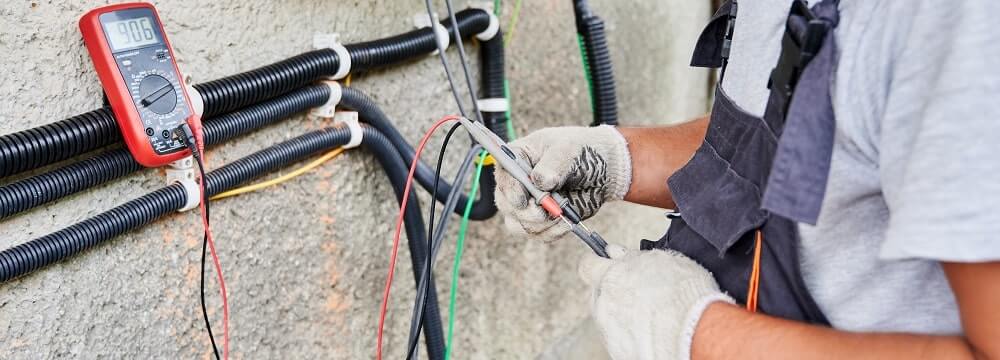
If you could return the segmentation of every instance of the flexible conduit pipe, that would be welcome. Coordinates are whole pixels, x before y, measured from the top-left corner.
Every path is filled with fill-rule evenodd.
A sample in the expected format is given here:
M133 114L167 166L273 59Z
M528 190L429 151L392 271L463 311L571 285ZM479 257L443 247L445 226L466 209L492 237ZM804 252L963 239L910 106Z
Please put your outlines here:
M383 168L393 188L397 201L401 203L409 170L408 162L404 162L391 141L382 133L376 129L366 126L362 145L374 154ZM413 275L415 280L414 284L419 284L422 274L420 270L424 267L430 249L426 236L426 228L416 196L409 196L407 208L404 214L404 225L407 236L407 243L411 258ZM435 283L432 273L428 280L430 291L424 310L427 321L423 322L423 329L426 335L425 340L429 359L443 359L445 350L443 330Z
M0 186L0 220L55 200L127 175L143 169L127 150L119 148L48 172ZM206 144L213 145L276 122L292 115L323 104L327 101L330 95L330 88L325 85L315 85L305 87L277 98L227 114L206 120L203 127Z
M582 39L586 56L584 62L592 88L593 121L592 125L618 125L617 105L613 69L603 20L592 14L586 0L573 0L576 23L578 33Z
M0 283L6 282L62 260L144 225L160 217L180 209L186 203L186 194L181 184L173 184L133 200L93 217L58 231L0 252ZM329 128L311 132L260 151L208 173L206 179L206 193L211 196L233 188L252 179L322 151L328 150L347 143L351 137L349 129ZM365 127L363 146L372 152L386 171L398 201L402 199L408 168L389 140L375 129ZM409 248L414 268L414 276L419 281L419 270L425 261L427 249L425 229L417 197L409 197L407 210L404 216ZM443 356L444 346L436 293L432 287L426 310L427 320L424 325L429 355L436 359Z
M358 111L360 119L381 132L394 146L408 165L414 160L414 149L392 124L390 120L374 102L370 97L355 88L343 88L341 103L345 107ZM493 216L497 210L494 203L495 180L492 172L494 167L484 167L484 174L481 178L480 185L482 189L480 199L476 201L470 215L470 219L479 220L484 220ZM438 187L438 201L445 202L447 195L451 190L451 184L436 178L434 169L419 161L415 173L415 180L424 188L430 190L437 181ZM468 197L463 194L458 203L464 203L468 201ZM464 209L455 208L455 212L459 214L464 213Z
M102 108L51 124L6 135L0 137L0 177L17 174L88 152L120 141L120 134L110 109ZM253 70L194 86L201 93L205 106L203 117L208 118L214 115L224 113L283 94L305 85L321 77L333 75L338 69L339 61L335 52L330 49L322 49L301 54L285 60ZM434 33L430 28L424 28L388 38L346 46L351 57L352 71L356 73L378 67L398 63L436 50ZM458 25L461 32L470 36L485 30L489 24L489 13L479 9L467 9L456 14ZM450 30L452 23L444 20L443 25Z
M61 198L96 186L138 171L142 168L125 149L118 149L48 172L0 186L0 220ZM329 96L328 87L313 85L265 103L228 114L207 119L205 123L206 143L215 144L264 126L326 102ZM347 88L342 102L345 106L358 110L362 118L371 123L389 137L408 164L413 158L413 149L370 98L356 90ZM502 40L499 33L493 39L483 42L481 52L483 75L483 98L503 98L504 62ZM483 220L492 217L496 211L493 201L494 182L491 167L487 167L480 183L481 197L475 204L470 216L471 220ZM506 115L501 112L485 112L484 117L488 127L506 139ZM418 168L417 179L423 188L430 190L433 183L433 171L421 161ZM451 186L441 180L439 201L443 201ZM370 53L365 56L383 59L390 55L379 57ZM114 135L118 135L117 129L112 127ZM468 199L464 197L460 200L463 204ZM109 117L107 121L114 123L114 119ZM257 76L268 78L263 73ZM459 18L460 27L463 20ZM277 67L271 70L279 71Z
M509 107L508 101L505 98L505 86L504 82L506 78L505 73L504 61L505 57L502 33L498 32L493 38L482 43L480 53L482 68L482 99L504 99L504 103ZM506 111L489 111L483 110L483 118L485 125L502 139L509 140L510 134L507 133L506 121L509 121Z

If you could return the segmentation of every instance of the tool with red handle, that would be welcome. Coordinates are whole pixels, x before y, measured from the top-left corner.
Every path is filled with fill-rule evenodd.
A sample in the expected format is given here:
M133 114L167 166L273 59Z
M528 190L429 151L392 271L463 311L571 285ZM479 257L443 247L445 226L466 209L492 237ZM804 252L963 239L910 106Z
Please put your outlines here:
M174 130L187 123L200 134L201 120L194 112L172 50L155 8L151 4L138 2L118 4L101 7L87 12L78 22L85 43L129 151L140 164L149 167L158 167L191 155L189 149L174 135Z

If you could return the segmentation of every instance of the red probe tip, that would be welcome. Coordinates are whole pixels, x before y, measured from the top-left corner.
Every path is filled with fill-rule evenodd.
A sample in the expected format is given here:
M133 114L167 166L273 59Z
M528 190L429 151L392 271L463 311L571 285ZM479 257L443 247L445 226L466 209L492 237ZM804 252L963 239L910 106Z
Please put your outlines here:
M554 199L552 196L545 196L540 202L541 207L551 216L554 218L558 218L561 217L563 212L560 206Z

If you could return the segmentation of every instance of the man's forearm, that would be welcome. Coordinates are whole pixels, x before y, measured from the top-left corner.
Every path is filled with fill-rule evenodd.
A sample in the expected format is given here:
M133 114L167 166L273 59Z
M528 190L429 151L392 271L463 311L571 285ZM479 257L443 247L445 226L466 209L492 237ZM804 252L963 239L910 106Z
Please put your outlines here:
M627 141L632 161L632 182L629 190L625 197L625 201L663 208L676 208L665 181L676 171L687 163L701 144L704 138L708 124L708 117L706 116L679 125L664 127L638 128L618 128Z
M693 360L732 359L966 359L975 359L968 343L961 337L882 333L853 333L781 319L761 314L753 314L733 305L715 302L706 309L697 327L692 344L691 355Z

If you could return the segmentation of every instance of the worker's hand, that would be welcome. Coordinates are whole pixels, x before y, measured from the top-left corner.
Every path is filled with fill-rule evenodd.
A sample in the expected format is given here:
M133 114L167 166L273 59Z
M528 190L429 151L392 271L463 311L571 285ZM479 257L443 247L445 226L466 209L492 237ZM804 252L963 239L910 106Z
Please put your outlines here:
M623 199L629 188L631 180L631 163L626 140L614 127L608 126L592 127L562 127L542 129L508 144L518 157L528 162L533 167L530 176L535 186L544 191L555 191L566 197L574 209L584 218L592 217L605 202ZM565 234L569 229L558 220L551 218L536 202L522 185L506 172L498 168L496 172L497 189L496 204L505 217L505 223L510 230L546 240L553 240Z
M588 253L579 266L580 275L592 288L592 311L594 319L603 332L609 354L615 359L689 359L692 338L701 314L710 303L717 301L734 302L731 298L721 292L712 275L697 263L678 252L658 250L642 251L628 251L618 245L610 244L607 249L611 260Z

